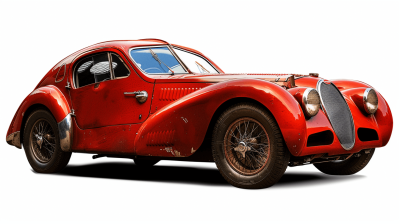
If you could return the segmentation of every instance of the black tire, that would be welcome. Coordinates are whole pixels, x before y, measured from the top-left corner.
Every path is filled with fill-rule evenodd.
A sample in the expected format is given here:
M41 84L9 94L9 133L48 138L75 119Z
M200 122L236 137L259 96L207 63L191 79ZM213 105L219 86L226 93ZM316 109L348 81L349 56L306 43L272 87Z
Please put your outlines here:
M271 113L256 105L245 103L240 103L229 108L219 117L214 128L212 138L212 152L214 160L221 174L227 182L239 188L254 189L267 188L278 182L286 170L291 155L287 149L278 125ZM247 123L247 128L240 125L243 120L242 125ZM250 130L251 126L252 132L247 133L246 130Z
M41 109L35 111L31 114L29 116L25 125L23 136L23 145L27 159L34 171L41 173L52 173L60 171L68 164L71 156L71 152L63 152L60 147L59 132L57 123L51 113L46 110Z
M320 171L326 174L333 175L351 175L356 173L360 171L368 164L372 157L374 153L375 149L370 149L370 153L366 154L365 151L361 152L361 156L357 157L351 157L348 159L343 161L337 162L333 162L317 163L313 165Z
M149 167L153 166L159 162L160 160L144 159L139 158L135 158L134 160L133 158L135 165L143 167Z

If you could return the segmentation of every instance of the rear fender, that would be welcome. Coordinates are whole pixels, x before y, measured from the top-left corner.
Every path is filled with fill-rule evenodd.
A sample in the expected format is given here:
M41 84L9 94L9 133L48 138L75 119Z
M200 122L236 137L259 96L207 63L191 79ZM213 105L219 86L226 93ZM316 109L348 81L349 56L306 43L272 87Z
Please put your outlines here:
M70 108L67 101L65 97L59 89L55 86L49 85L37 89L27 96L22 103L16 113L14 117L8 130L6 139L8 143L17 147L21 148L22 137L23 125L30 113L34 107L45 107L51 112L55 119L58 124L60 137L60 141L61 147L63 151L70 151L70 144L72 136L72 128L71 121Z
M306 129L305 117L300 106L291 94L281 87L273 83L256 79L247 79L245 80L235 80L223 82L209 86L188 95L162 108L147 119L140 128L135 139L135 151L137 155L151 156L182 157L186 157L192 155L200 146L206 134L208 128L211 120L214 114L223 103L231 99L238 98L249 98L258 101L268 109L275 118L280 128L286 143L290 151L294 155L300 153L299 151L305 143Z

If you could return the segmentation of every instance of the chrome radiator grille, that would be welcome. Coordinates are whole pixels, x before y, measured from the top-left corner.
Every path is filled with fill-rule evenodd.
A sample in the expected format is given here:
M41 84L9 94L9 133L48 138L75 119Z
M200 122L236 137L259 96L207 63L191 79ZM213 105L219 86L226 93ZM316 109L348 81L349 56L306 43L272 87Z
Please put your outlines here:
M320 80L317 85L317 90L321 98L321 105L327 116L342 146L346 150L350 150L353 148L355 141L355 131L353 119L351 112L344 98L341 93L334 84L327 84Z

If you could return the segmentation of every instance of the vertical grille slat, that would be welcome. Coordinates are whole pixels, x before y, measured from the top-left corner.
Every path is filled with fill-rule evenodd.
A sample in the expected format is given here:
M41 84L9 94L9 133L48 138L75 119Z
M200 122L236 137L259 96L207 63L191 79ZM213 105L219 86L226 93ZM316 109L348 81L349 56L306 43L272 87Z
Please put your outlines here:
M321 105L327 116L342 146L346 150L350 150L353 148L355 141L355 131L353 118L351 112L347 103L340 91L333 83L327 84L321 80L317 83L317 89L320 95L321 99Z

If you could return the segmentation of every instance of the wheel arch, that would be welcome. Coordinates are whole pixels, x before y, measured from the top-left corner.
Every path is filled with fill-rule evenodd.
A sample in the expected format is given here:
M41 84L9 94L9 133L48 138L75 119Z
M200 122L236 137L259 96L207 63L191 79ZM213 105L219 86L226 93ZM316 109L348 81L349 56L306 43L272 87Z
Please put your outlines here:
M212 117L210 122L209 123L205 137L200 147L199 151L202 150L202 154L207 156L206 160L210 160L212 159L211 150L211 143L212 133L216 124L216 122L223 112L235 105L242 103L246 103L255 105L261 108L262 109L267 111L272 114L270 110L264 105L258 101L251 98L245 97L235 97L237 98L232 98L226 101L217 108ZM276 120L274 116L272 116L275 120Z
M220 117L223 112L232 106L241 103L247 103L256 105L261 108L271 113L271 111L264 105L258 101L251 98L245 97L235 97L237 98L232 98L226 101L219 106L214 113L209 124L206 135L207 136L211 133L215 125L215 123L219 117Z
M48 86L40 87L27 96L21 104L16 113L12 121L8 130L6 139L8 143L17 147L17 148L21 148L21 144L23 141L23 134L25 125L28 118L30 114L36 110L41 109L47 110L54 118L59 125L63 121L67 118L71 111L67 99L59 89L54 86L50 85ZM70 133L73 131L71 129Z
M24 111L21 123L20 131L21 135L20 140L21 144L23 143L24 133L27 120L31 114L35 111L40 110L45 110L47 111L54 117L50 110L45 105L41 104L34 104L30 106L29 106L25 112Z

